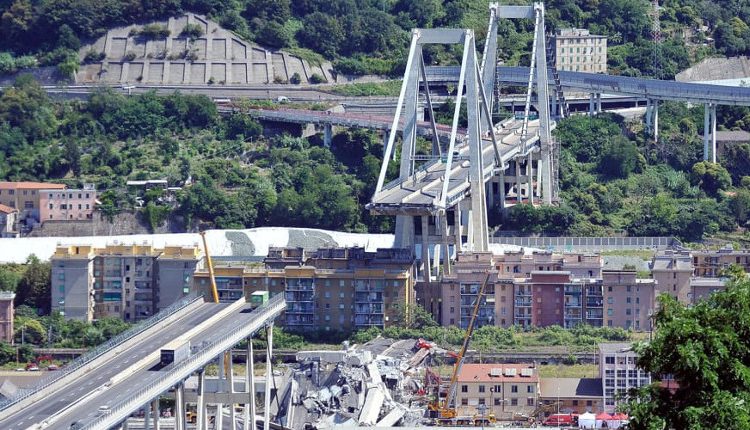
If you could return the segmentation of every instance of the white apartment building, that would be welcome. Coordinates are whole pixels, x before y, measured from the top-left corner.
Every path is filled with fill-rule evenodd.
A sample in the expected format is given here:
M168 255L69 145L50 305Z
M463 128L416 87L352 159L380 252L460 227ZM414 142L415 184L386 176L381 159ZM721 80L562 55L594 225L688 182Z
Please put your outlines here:
M556 33L554 40L555 48L555 65L558 70L594 73L607 73L607 37L599 35L591 35L587 29L572 29L559 29Z

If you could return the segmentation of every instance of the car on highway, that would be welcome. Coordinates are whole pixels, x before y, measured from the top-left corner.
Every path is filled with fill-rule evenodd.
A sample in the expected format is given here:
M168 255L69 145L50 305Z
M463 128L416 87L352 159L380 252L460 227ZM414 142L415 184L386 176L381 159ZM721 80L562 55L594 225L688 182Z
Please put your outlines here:
M59 370L59 366L54 364L50 364L47 368L47 370L52 371L54 371Z
M99 415L105 415L110 413L111 411L111 410L108 405L103 405L98 408Z
M23 372L26 370L23 368L16 368L15 371L18 372Z
M40 369L36 363L28 363L25 368L26 368L27 371L39 371Z

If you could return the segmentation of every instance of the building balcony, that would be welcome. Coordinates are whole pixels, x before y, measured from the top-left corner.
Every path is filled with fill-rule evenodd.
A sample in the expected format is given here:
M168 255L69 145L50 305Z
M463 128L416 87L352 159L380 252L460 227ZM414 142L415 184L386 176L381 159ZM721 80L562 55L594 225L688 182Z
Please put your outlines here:
M532 301L530 300L515 300L514 305L517 307L531 307L532 305Z
M583 306L582 305L581 302L577 302L569 301L570 302L565 302L565 308L568 309L572 308L579 309Z
M382 305L374 304L368 305L364 305L357 304L355 307L355 314L382 314L384 313Z
M292 284L288 284L284 287L286 291L314 291L315 289L315 284L309 285Z

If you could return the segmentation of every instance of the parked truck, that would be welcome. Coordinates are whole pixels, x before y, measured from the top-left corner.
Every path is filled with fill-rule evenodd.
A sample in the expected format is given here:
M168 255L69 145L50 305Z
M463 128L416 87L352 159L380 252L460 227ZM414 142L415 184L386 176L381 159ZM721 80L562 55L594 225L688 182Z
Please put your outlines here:
M160 366L166 366L174 363L178 363L186 359L190 356L190 342L183 340L175 340L166 345L161 349L160 360Z

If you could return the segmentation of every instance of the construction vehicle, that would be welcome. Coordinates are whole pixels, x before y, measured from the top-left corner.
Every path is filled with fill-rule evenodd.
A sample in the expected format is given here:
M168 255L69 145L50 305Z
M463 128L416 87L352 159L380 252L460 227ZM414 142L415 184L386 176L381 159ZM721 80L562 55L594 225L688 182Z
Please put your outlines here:
M470 426L489 425L496 421L494 414L490 412L488 415L458 416L454 403L457 386L457 379L463 365L464 358L469 346L486 287L490 279L490 273L487 273L485 280L480 286L469 323L465 333L463 343L461 348L455 356L456 360L446 395L441 403L439 388L437 398L428 404L428 410L431 416L438 425L451 426Z

